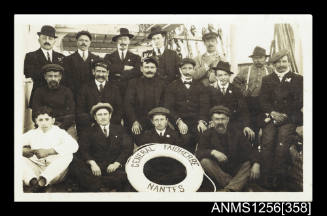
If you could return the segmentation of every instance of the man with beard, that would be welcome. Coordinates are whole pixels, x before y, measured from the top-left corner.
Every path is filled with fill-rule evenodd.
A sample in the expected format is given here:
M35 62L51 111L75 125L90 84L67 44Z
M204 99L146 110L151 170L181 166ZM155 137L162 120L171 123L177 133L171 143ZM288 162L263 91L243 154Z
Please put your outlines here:
M221 58L218 53L217 48L218 40L217 42L218 35L216 32L210 31L209 32L205 32L202 37L202 39L206 48L206 53L205 53L194 58L194 59L196 63L195 71L193 75L194 80L200 80L205 86L209 86L211 84L216 81L214 74L214 71L212 71L212 67L216 66L217 64L221 59Z
M179 78L178 67L181 60L176 51L168 49L165 46L165 42L167 34L167 32L163 30L162 30L160 26L156 26L151 28L150 33L148 37L152 42L153 50L148 51L143 53L143 56L148 56L146 57L153 56L158 62L158 76L166 81L166 83L169 83L178 78Z
M263 150L262 151L263 162L264 186L277 190L283 188L286 178L289 155L289 148L291 143L289 137L296 133L296 126L302 124L303 115L301 111L303 104L303 77L291 71L290 66L289 58L287 50L281 50L272 56L270 60L274 68L274 72L267 76L263 77L262 82L261 92L259 97L262 110L266 114L265 125L263 128L262 141Z
M131 131L135 139L136 145L140 145L141 134L146 130L150 129L152 125L150 121L147 117L147 113L152 109L162 104L164 90L165 86L165 82L157 76L157 72L158 62L154 58L150 57L144 59L142 63L141 70L143 76L133 79L129 81L124 100L124 106L127 118L127 126Z
M45 86L46 83L43 77L41 68L45 65L53 63L54 64L62 64L63 60L65 56L53 50L53 47L56 41L55 30L56 29L51 26L46 25L41 28L41 31L37 33L39 37L38 41L40 45L40 49L26 54L24 62L24 74L26 78L31 78L33 82L33 86L30 98L29 104L29 108L32 108L32 102L34 95L36 89L41 86Z
M35 92L32 103L32 115L39 107L46 106L52 108L55 119L55 124L61 128L65 130L76 139L75 118L75 105L72 93L70 89L62 85L61 84L64 68L59 65L55 64L48 64L44 66L43 65L42 70L44 74L44 78L47 82L47 86L43 86L36 89Z
M93 119L91 115L90 117L89 111L93 106L100 102L106 103L110 103L113 107L115 109L112 114L112 122L116 124L121 124L122 112L123 106L121 96L118 87L114 85L111 81L108 81L109 71L107 63L102 59L98 58L93 64L92 74L94 75L94 79L85 84L80 90L77 96L76 112L77 118L77 127L79 135L83 129L87 128L92 125Z
M76 34L77 46L77 51L74 53L66 57L64 60L65 75L64 84L71 89L74 95L75 103L77 98L78 93L83 85L87 83L94 78L92 74L92 63L98 59L98 56L88 51L91 44L92 38L91 34L87 31L81 31Z
M104 59L110 64L109 68L111 72L108 79L118 86L121 94L122 98L124 98L127 86L128 80L139 77L142 75L140 71L141 60L140 56L134 54L128 50L129 45L131 40L135 35L130 34L128 29L124 28L120 28L120 34L113 37L112 40L113 42L117 43L117 50L110 54L107 54Z
M258 134L259 130L259 125L257 124L259 113L260 115L261 111L259 104L259 96L263 77L273 72L273 68L266 66L266 60L269 55L266 55L266 50L258 46L254 48L253 54L248 57L252 58L253 64L248 67L250 68L245 68L239 72L233 81L233 84L240 89L247 103L248 108L250 116L250 125L254 130L255 134Z
M213 178L216 184L221 187L220 191L230 192L229 191L237 192L241 191L250 178L254 180L260 177L260 168L259 159L257 153L252 151L251 145L242 133L243 132L236 127L231 127L229 121L231 114L230 110L224 106L215 106L211 108L210 112L211 119L214 124L214 127L208 129L200 138L197 150L196 155L205 171L209 176Z
M170 110L173 121L177 127L180 134L186 135L187 139L185 141L185 148L191 152L194 153L197 141L200 134L204 132L207 128L207 118L209 107L209 98L206 89L201 82L193 80L192 76L194 72L194 68L196 65L195 61L189 58L184 58L179 65L179 69L181 78L170 83L167 87L165 95L165 101L164 106Z

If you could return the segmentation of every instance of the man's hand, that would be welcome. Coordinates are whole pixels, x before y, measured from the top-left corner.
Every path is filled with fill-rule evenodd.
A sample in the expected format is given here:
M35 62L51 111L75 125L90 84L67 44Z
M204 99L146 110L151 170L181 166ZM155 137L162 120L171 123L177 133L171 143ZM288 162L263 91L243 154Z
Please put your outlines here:
M94 176L101 176L101 170L100 168L95 161L92 160L87 162L90 164L92 173Z
M213 121L209 121L208 128L216 127L215 126Z
M273 110L270 114L274 121L275 119L276 123L280 123L284 121L285 119L286 121L287 115L285 114L274 111Z
M303 137L303 126L298 126L296 129L296 133L301 137Z
M182 135L183 135L187 134L188 130L188 126L181 120L179 120L177 124L179 131Z
M34 155L34 151L33 149L32 151L30 146L25 146L27 147L23 147L23 156L29 158L33 156Z
M246 126L243 130L244 135L247 136L250 141L254 141L255 137L255 133L254 132L251 128L247 127Z
M197 128L200 133L203 133L206 129L207 131L207 126L202 122L204 121L199 121Z
M132 66L125 65L124 67L124 71L132 70L134 67Z
M119 168L121 164L119 162L115 162L113 163L108 165L107 170L108 173L111 173L115 171Z
M135 135L139 135L141 132L142 128L139 122L138 121L134 121L133 125L132 126L132 131Z
M228 160L227 156L223 153L219 151L215 150L213 150L211 151L211 155L212 155L220 162L224 162Z
M260 164L256 162L257 163L254 163L251 169L250 174L250 179L254 180L259 178L260 176Z
M56 152L52 149L36 149L35 151L34 149L34 154L36 155L38 159L46 157L55 153Z

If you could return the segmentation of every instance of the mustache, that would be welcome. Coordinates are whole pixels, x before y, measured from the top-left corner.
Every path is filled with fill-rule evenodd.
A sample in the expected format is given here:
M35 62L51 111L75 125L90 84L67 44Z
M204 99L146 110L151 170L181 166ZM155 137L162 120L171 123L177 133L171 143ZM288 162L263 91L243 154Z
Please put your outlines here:
M85 46L87 45L83 43L82 45L81 43L81 46Z
M57 88L59 86L59 82L53 80L48 83L50 88Z
M145 74L149 75L154 74L156 73L154 72L145 72Z
M106 77L101 75L97 75L97 76L94 77L97 78L101 78L106 79Z
M216 128L220 128L225 129L226 128L225 125L221 124L217 124L216 127Z
M46 42L45 41L44 45L49 45L50 47L50 43Z

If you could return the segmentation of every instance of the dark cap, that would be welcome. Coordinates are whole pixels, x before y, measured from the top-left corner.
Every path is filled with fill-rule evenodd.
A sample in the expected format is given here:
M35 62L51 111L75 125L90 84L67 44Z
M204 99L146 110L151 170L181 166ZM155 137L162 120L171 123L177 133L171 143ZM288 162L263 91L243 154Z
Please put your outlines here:
M41 69L44 74L49 71L54 71L63 73L64 69L63 67L57 64L48 64L44 65Z
M93 62L92 67L93 70L96 66L99 66L107 69L108 71L108 61L107 63L104 59L100 58L97 58L99 59L95 59Z
M162 30L163 29L159 26L155 26L151 28L150 33L148 36L148 39L152 39L152 36L157 34L161 34L166 35L167 33L166 31Z
M167 108L161 107L157 107L155 108L150 111L149 110L148 117L151 118L154 116L154 115L159 114L165 115L167 118L170 114L170 112Z
M261 56L269 57L269 55L266 55L266 50L264 48L257 46L256 46L253 51L252 55L248 56L252 58L253 57L263 57Z
M221 70L226 72L230 74L234 74L233 73L230 69L231 67L229 63L228 62L220 61L219 61L215 67L212 67L212 69L217 70Z
M186 64L192 64L194 68L196 65L196 63L193 59L189 58L185 58L183 59L182 59L179 65L179 67L181 67Z
M274 63L280 59L281 58L288 54L288 51L284 49L280 51L272 55L272 56L269 61L270 63Z
M93 106L92 107L90 111L91 116L93 116L99 109L104 108L105 108L111 113L113 112L113 108L110 103L103 103L99 102L99 103Z
M134 37L134 35L130 34L128 29L126 28L120 28L120 34L113 37L112 40L112 41L116 42L119 37L126 36L130 38L130 39Z
M57 36L55 36L55 33L56 31L54 27L48 25L42 26L41 31L36 33L40 36L40 34L41 34L55 38L57 38Z
M220 105L219 106L215 106L211 108L209 112L210 116L211 116L215 113L220 114L224 114L228 116L232 115L231 114L230 109L224 106Z
M154 63L156 66L157 68L159 66L158 62L154 57L150 56L151 57L147 57L142 60L142 65L143 63L144 62L149 63L150 62Z
M85 35L89 37L89 38L91 42L92 38L91 34L87 31L81 31L77 33L76 36L77 41L79 37L83 35Z

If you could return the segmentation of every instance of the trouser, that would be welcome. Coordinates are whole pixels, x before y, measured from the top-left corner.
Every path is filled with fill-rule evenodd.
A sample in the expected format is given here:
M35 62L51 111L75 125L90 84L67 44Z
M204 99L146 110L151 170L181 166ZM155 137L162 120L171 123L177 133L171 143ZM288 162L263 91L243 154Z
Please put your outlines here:
M191 120L183 119L184 123L188 126L188 131L186 135L181 135L182 145L181 143L180 147L184 148L194 154L196 149L196 146L199 140L200 134L197 129L197 125L198 125L197 121ZM179 130L177 126L176 127L176 128L179 133Z
M289 137L295 133L296 128L295 124L288 123L280 126L276 126L272 123L268 123L263 129L262 140L262 171L263 177L285 177L289 159L289 148L291 143Z
M246 100L249 113L250 123L250 127L255 133L255 138L254 145L253 147L257 148L258 146L258 140L259 128L260 130L258 123L258 117L261 112L260 106L259 103L259 97L246 97Z
M141 125L142 129L140 134L139 135L135 135L132 131L132 124L128 126L130 135L133 137L134 143L138 146L142 145L141 144L141 141L143 134L145 131L150 129L154 127L153 126L151 122L149 121L151 120L144 119L139 122Z
M248 181L250 175L250 171L251 165L249 161L247 161L241 164L240 167L234 176L232 176L228 173L223 170L219 164L219 162L215 160L207 158L203 158L200 163L207 174L208 175L214 179L215 183L219 185L219 186L232 191L241 191L244 186Z
M34 156L30 158L23 157L23 181L25 185L29 186L29 183L32 178L37 178L42 175L46 180L46 184L45 186L57 183L62 181L67 173L68 169L67 169L73 158L73 154L68 154L62 155L58 154L56 155L52 155L42 159L38 159Z

